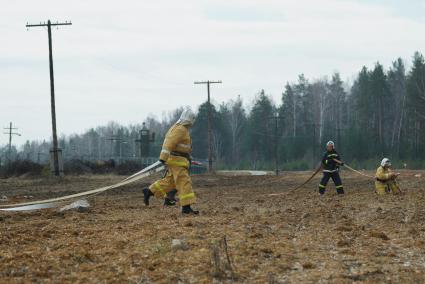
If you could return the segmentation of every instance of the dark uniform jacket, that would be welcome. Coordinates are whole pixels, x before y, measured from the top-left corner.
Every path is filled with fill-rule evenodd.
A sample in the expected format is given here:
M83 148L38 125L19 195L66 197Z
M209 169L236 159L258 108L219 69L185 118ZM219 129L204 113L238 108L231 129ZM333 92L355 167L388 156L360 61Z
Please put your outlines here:
M330 151L329 153L329 151L325 152L325 153L322 159L323 171L326 172L335 172L339 170L339 164L332 159L336 159L340 161L341 161L341 159L338 153L334 150Z

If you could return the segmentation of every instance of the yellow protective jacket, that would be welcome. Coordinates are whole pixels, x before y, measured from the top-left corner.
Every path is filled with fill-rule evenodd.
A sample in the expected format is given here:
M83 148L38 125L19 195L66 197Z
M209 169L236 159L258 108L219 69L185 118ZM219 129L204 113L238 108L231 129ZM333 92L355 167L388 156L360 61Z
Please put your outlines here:
M378 181L385 182L390 180L391 179L391 175L392 173L390 169L389 168L385 169L385 168L381 166L377 169L375 177Z
M376 173L375 190L377 194L382 195L386 194L387 192L391 192L395 194L400 193L401 191L395 179L392 178L392 172L389 168L385 169L385 168L381 166L377 169Z
M174 152L182 154L187 154L189 157L192 150L191 139L190 135L189 130L186 126L176 123L167 132L165 137L160 155L160 160L164 160L169 167L176 166L189 168L189 160L183 156L173 155L173 151Z

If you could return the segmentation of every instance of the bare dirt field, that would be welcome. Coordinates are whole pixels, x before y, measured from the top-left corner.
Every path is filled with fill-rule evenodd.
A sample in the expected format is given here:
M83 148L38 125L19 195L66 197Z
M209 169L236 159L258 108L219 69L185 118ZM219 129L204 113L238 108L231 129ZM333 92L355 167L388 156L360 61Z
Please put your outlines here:
M337 196L333 187L321 198L316 191L319 176L308 185L296 191L289 190L304 181L311 174L306 172L284 173L280 176L247 176L243 177L198 175L193 177L195 190L199 199L197 206L201 211L200 217L182 217L177 208L163 208L160 201L154 201L150 207L144 207L141 189L148 181L108 192L89 200L91 207L90 212L62 211L51 209L22 213L0 212L0 283L70 283L291 283L343 283L362 282L425 283L425 173L404 170L400 183L406 194L399 196L376 197L373 191L373 181L347 172L342 174L346 192L345 196ZM123 178L116 176L65 177L60 181L45 179L15 179L0 180L0 194L10 198L7 202L35 200L78 192L114 183Z

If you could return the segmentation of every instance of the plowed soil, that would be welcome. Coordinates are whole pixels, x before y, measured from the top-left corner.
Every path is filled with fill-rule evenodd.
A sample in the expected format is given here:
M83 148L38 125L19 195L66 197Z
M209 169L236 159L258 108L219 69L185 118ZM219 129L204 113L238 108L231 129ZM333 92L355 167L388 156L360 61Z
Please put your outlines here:
M51 209L20 213L0 212L0 282L5 283L198 283L318 283L374 283L378 282L409 283L425 283L425 173L404 170L400 182L405 194L379 197L374 194L373 180L346 172L342 173L346 194L338 197L332 184L324 197L319 195L316 189L319 177L299 190L290 190L308 178L310 172L284 173L280 176L247 176L243 177L198 175L193 177L195 190L199 200L197 207L202 213L197 217L182 217L178 208L164 208L158 199L148 207L143 206L142 188L148 181L105 193L89 200L91 206L89 212L65 211ZM0 194L8 197L6 202L35 200L78 192L114 183L123 178L116 176L84 176L80 177L66 177L61 180L15 178L0 181ZM180 240L180 245L172 247L173 238Z

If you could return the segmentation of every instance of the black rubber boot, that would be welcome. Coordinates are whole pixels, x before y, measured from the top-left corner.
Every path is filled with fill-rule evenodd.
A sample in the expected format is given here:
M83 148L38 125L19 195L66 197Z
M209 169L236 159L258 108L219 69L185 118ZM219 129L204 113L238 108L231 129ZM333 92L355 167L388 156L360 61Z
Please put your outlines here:
M144 198L144 202L147 207L149 204L149 200L152 195L153 197L153 193L147 188L144 188L143 190Z
M319 191L320 195L324 195L325 193L325 189L323 188L319 188Z
M338 188L337 190L337 194L344 194L345 193L343 189L344 188Z
M177 193L177 190L174 189L167 193L167 194L164 201L164 206L175 206L177 202L175 197Z
M167 197L164 200L164 206L167 207L171 207L176 205L176 201L175 199L171 199Z
M185 215L199 215L199 211L195 210L192 209L190 205L187 205L182 207L182 214Z

